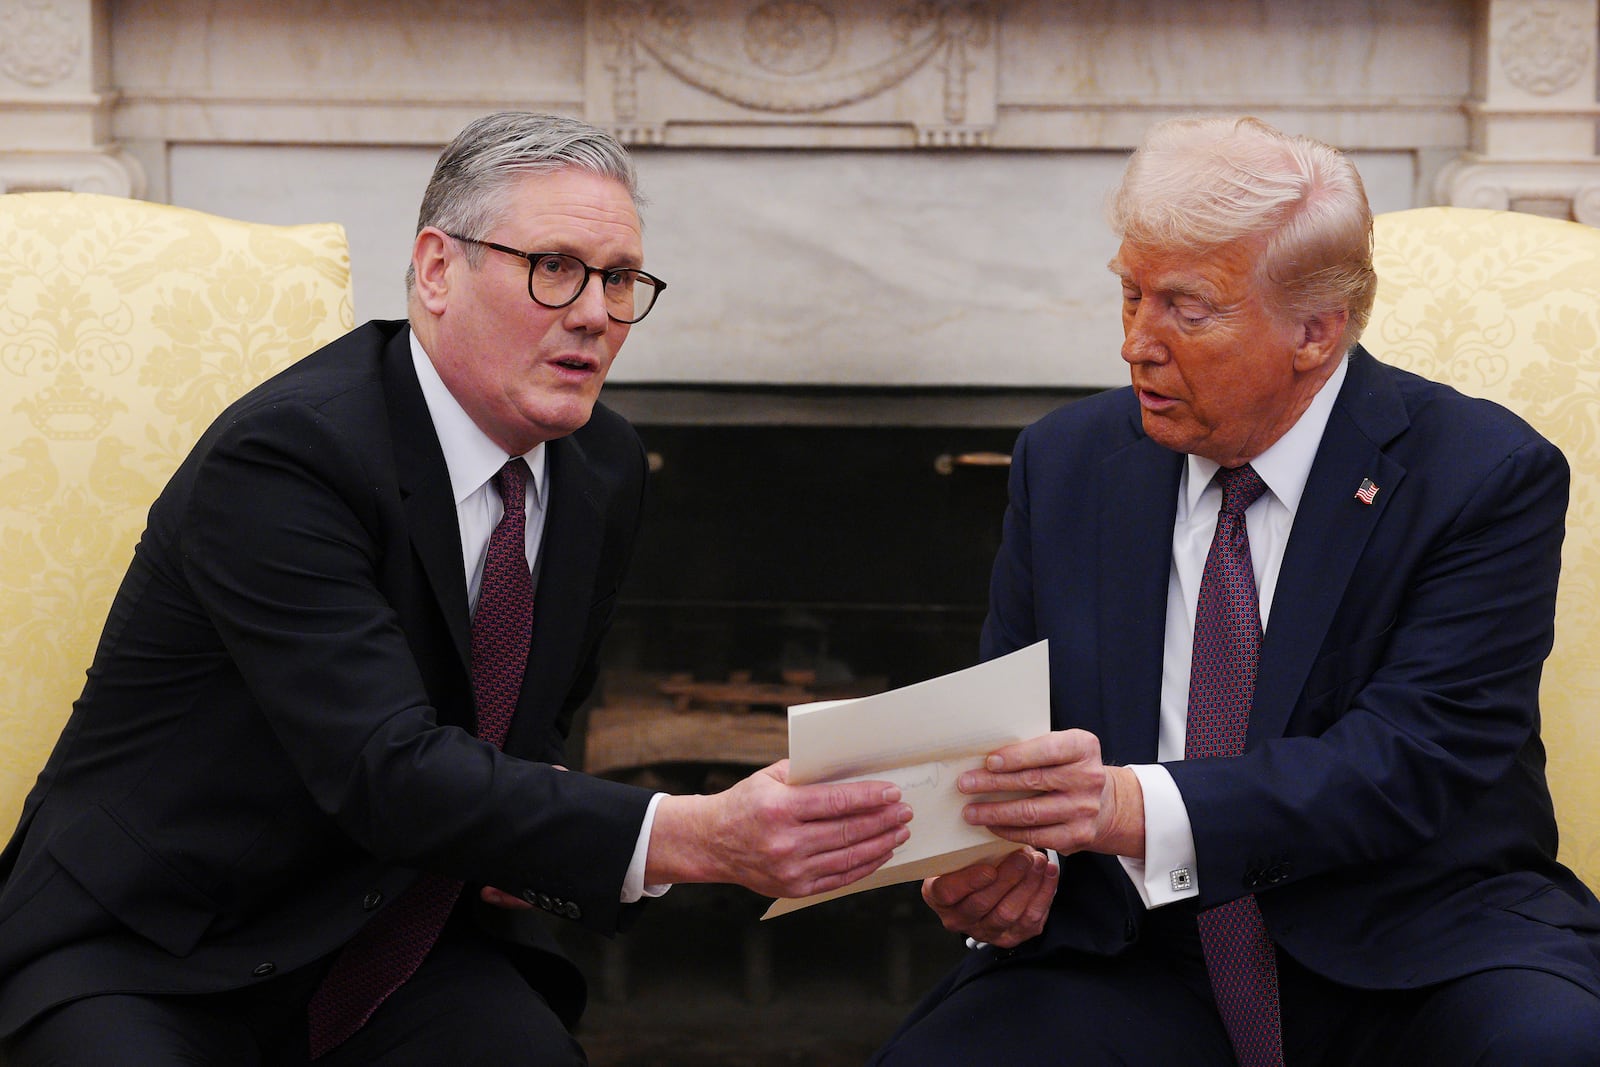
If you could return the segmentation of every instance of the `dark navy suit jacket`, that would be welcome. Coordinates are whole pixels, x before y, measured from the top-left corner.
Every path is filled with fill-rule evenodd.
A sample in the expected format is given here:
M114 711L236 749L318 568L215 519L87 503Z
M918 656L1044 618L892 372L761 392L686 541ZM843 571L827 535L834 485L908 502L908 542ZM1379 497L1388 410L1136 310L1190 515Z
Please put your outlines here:
M208 430L157 500L108 619L84 692L24 809L18 833L0 856L0 1035L56 1004L101 990L218 992L287 972L334 951L424 868L514 891L603 932L617 928L622 883L650 793L555 768L572 715L595 681L596 656L634 540L645 474L644 449L628 424L601 406L578 433L549 443L549 491L532 641L520 702L502 754L474 739L466 588L456 510L445 463L413 369L405 322L371 322L296 364L235 403ZM527 916L493 911L500 932L528 950L514 953L559 1012L572 1018L583 1004L582 979Z
M1407 988L1498 966L1532 967L1564 975L1600 994L1600 904L1556 858L1556 825L1544 776L1538 698L1542 662L1550 649L1568 483L1568 467L1558 450L1506 410L1388 366L1357 348L1318 451L1288 540L1261 654L1245 754L1235 759L1168 763L1193 823L1201 907L1254 892L1274 940L1305 966L1337 981L1368 988ZM1009 506L983 641L986 659L1049 638L1054 729L1083 728L1099 736L1108 764L1156 762L1165 615L1178 484L1185 458L1146 437L1133 393L1124 388L1071 404L1024 431L1015 450ZM1021 951L1118 952L1141 936L1147 913L1115 859L1082 854L1068 857L1046 931ZM1354 495L1368 477L1380 488L1370 505Z

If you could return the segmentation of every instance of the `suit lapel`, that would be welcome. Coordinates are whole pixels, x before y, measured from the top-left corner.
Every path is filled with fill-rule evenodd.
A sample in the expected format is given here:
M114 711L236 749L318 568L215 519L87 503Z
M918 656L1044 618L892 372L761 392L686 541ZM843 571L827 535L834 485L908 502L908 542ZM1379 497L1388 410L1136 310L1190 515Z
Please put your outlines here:
M604 536L600 481L577 438L568 436L548 443L549 477L541 569L536 590L532 639L518 706L504 747L532 742L558 712L570 686L587 627L592 591ZM386 346L384 371L399 485L414 550L447 622L462 668L470 679L470 616L454 495L444 457L411 362L408 331L403 330Z
M1405 469L1381 450L1410 423L1392 376L1359 347L1350 358L1350 367L1314 460L1285 552L1262 649L1246 745L1282 735L1312 665L1322 649L1328 629L1371 536L1405 474ZM1381 490L1369 506L1355 498L1356 489L1369 477Z
M411 540L428 582L443 612L462 666L470 671L470 621L455 500L446 463L411 360L409 330L400 330L384 352L384 374L393 434L397 476Z
M1185 458L1155 443L1140 432L1138 439L1109 456L1100 466L1097 499L1102 502L1098 560L1103 561L1098 574L1099 630L1102 650L1102 706L1107 712L1099 734L1107 759L1119 762L1154 762L1157 752L1166 610L1178 485Z
M549 726L563 704L583 651L580 645L587 633L594 583L604 537L604 518L599 504L601 485L578 439L567 437L548 442L549 480L545 528L540 553L541 562L536 591L532 639L516 715L505 743L508 751L537 743L538 733Z

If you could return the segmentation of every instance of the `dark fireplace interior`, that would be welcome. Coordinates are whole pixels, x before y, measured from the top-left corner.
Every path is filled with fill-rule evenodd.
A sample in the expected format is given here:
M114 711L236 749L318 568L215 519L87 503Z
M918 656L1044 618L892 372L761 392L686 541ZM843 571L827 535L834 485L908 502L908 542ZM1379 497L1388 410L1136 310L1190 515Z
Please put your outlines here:
M646 426L641 430L662 468L653 476L645 528L612 641L612 660L644 670L689 670L698 677L724 676L739 669L771 682L798 671L813 671L819 680L877 679L896 686L970 659L983 610L987 570L997 543L1005 491L1005 467L964 466L936 472L936 460L956 453L1008 455L1012 433L994 429L774 426L722 427Z
M975 661L990 566L1001 535L1010 449L1021 426L1075 395L1064 391L741 389L607 387L607 400L635 424L651 456L652 475L642 535L606 649L598 695L579 723L571 754L586 753L585 769L675 792L718 790L784 753L784 706L809 699L872 693L968 666ZM869 892L758 924L767 900L737 887L679 886L643 911L633 929L613 942L566 930L568 946L590 977L592 1007L581 1036L596 1067L651 1064L860 1063L963 948L922 906L915 883Z

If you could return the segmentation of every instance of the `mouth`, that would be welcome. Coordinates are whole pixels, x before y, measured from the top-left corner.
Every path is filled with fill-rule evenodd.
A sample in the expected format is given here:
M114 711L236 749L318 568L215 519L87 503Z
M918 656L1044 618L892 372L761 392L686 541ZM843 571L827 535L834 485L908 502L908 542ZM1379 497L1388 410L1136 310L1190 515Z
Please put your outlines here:
M1177 401L1171 397L1142 386L1136 386L1135 391L1142 409L1149 411L1163 411L1175 405Z
M562 356L550 361L555 368L564 375L587 377L599 371L599 361L592 357L574 354Z

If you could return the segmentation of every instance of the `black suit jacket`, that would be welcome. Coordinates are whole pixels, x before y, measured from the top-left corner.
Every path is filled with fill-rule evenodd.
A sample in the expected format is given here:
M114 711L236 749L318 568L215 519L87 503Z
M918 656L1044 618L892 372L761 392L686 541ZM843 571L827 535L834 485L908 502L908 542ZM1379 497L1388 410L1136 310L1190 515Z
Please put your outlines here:
M86 686L0 860L0 1035L64 1000L105 990L214 991L246 986L330 954L423 869L524 893L545 908L607 933L619 923L621 886L650 793L555 768L572 716L595 682L596 657L632 547L645 475L643 449L629 425L600 405L582 431L549 443L548 511L529 660L517 711L502 753L476 740L468 658L469 621L457 520L445 463L412 366L405 322L372 322L308 357L235 402L208 430L158 498L108 619ZM534 926L500 914L500 926L524 944L528 972L570 1018L582 1007L581 977L545 953L553 947Z
M1561 974L1600 993L1600 904L1556 858L1556 830L1538 731L1540 667L1550 648L1569 473L1560 452L1506 410L1377 362L1358 348L1331 414L1294 521L1265 634L1244 756L1168 764L1190 815L1197 852L1200 907L1255 893L1271 934L1296 959L1317 973L1362 988L1409 988L1496 966L1532 967ZM1016 449L1003 545L995 567L983 654L993 656L1049 638L1054 728L1083 727L1099 736L1107 763L1155 763L1167 594L1177 493L1184 458L1147 438L1132 391L1123 388L1072 404L1024 431ZM1149 916L1116 860L1081 853L1067 858L1046 932L1023 950L1117 953L1139 938ZM1354 497L1364 477L1380 487L1370 506Z

